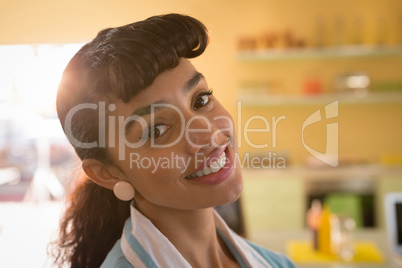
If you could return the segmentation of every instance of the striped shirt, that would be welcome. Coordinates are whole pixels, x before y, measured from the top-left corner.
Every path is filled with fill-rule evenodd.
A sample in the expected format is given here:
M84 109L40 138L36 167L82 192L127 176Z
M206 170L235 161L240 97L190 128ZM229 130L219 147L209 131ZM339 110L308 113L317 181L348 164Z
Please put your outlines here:
M104 268L124 268L129 267L142 268L161 267L189 268L192 267L167 238L143 215L131 205L131 217L126 220L122 235L107 256L101 267ZM217 233L221 238L227 247L241 267L249 267L256 268L261 267L274 268L285 267L293 268L296 266L288 259L282 255L256 245L246 240L235 233L230 229L219 215L214 211Z

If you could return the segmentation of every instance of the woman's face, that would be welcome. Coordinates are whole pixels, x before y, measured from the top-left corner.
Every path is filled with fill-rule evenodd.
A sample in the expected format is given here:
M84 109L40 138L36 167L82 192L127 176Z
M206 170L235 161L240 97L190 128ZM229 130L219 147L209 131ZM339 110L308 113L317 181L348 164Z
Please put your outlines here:
M136 192L136 201L138 205L146 204L160 207L176 209L197 209L226 204L235 201L240 195L242 188L242 180L240 166L236 161L237 149L237 142L234 135L233 121L230 115L214 97L204 78L192 65L188 60L182 59L176 68L168 70L160 74L150 86L131 99L129 103L115 102L116 109L110 114L115 116L117 122L124 123L124 131L116 126L115 133L124 133L123 137L116 134L115 147L107 149L126 180L132 184Z

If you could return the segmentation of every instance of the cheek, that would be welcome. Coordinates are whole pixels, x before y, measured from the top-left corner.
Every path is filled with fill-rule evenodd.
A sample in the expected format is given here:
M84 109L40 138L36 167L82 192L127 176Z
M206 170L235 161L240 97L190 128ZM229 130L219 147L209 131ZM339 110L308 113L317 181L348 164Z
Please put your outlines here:
M179 153L171 147L158 152L148 153L140 152L130 153L136 155L135 159L131 157L131 161L124 162L124 168L127 173L133 180L135 184L139 183L156 184L163 185L172 180L169 178L179 178L182 174L182 172L186 167L187 162L185 156Z
M227 136L231 138L235 143L236 141L235 129L234 122L232 117L228 112L228 111L221 106L220 105L220 109L217 112L219 115L214 118L215 126L223 133Z
M142 163L143 166L136 167L127 171L126 172L128 179L132 184L137 192L141 194L145 199L150 200L156 201L155 198L157 199L164 195L164 191L169 188L172 182L169 178L173 177L171 168L164 170L157 166L151 166L149 167L147 163Z
M193 204L197 196L196 192L183 186L178 178L181 172L176 169L165 169L157 168L155 171L149 170L134 171L132 177L130 180L136 191L141 197L141 201L162 207L176 208L193 208ZM204 198L205 194L201 197ZM189 205L189 207L184 206Z

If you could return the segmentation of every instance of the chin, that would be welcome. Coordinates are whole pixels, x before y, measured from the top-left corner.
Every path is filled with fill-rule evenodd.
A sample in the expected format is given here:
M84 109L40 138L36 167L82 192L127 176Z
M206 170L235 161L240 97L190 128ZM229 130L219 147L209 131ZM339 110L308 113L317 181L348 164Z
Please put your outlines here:
M239 198L241 195L243 188L243 182L241 174L241 172L240 171L240 176L237 177L236 181L233 182L234 185L231 185L227 187L227 189L231 189L220 195L222 198L219 203L219 204L213 205L216 206L226 205L232 203L239 199Z
M239 199L241 195L243 188L243 184L242 184L236 189L237 190L233 192L231 198L230 196L228 203L226 204L232 203Z

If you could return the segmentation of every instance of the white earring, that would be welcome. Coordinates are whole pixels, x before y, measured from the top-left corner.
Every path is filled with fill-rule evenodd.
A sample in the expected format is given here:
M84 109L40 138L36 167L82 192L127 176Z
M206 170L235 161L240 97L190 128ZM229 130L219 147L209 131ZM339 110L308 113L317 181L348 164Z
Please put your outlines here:
M121 200L124 201L128 201L134 198L135 192L135 191L132 185L125 181L118 181L114 186L113 191L116 197Z

